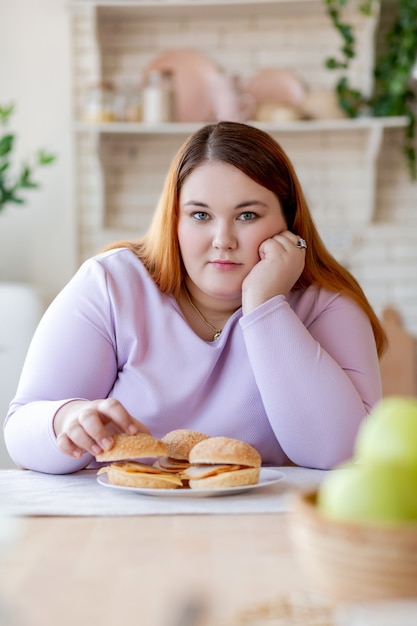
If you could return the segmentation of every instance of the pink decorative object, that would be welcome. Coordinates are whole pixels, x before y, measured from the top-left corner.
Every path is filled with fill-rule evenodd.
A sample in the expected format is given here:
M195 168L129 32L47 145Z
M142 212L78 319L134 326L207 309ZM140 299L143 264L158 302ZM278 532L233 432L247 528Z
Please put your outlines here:
M216 117L212 102L210 82L218 73L218 66L204 55L194 50L171 50L163 53L152 61L145 70L145 75L152 70L171 70L174 88L175 112L174 120L178 122L207 122L214 121Z
M223 120L239 122L243 122L247 120L254 114L257 104L256 100L253 95L242 90L237 77L219 73L210 78L210 84L214 109L217 120Z
M261 70L249 79L246 85L246 91L253 95L259 104L267 103L275 103L284 104L296 108L301 108L306 94L306 89L302 82L289 70L277 68L266 68Z

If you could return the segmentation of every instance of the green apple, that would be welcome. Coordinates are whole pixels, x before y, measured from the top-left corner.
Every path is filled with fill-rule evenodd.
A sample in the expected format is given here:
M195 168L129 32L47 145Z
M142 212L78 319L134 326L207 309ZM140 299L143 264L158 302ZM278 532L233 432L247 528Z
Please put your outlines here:
M375 461L388 461L405 463L417 467L417 398L392 396L384 399L376 406L371 414L359 429L355 444L354 456L358 459L367 463Z
M417 521L417 469L403 464L391 463L384 463L358 464L347 463L332 471L324 478L318 493L317 506L325 515L334 519L365 522L402 522Z

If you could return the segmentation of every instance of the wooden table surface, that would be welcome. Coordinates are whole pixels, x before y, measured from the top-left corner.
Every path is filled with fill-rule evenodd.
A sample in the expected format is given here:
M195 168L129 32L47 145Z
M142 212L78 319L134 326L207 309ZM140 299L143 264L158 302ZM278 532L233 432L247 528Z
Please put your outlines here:
M193 597L202 597L209 609L203 625L238 624L235 615L262 602L269 602L285 593L307 590L307 583L296 563L288 531L291 514L251 515L184 515L121 517L30 517L17 519L17 532L0 560L0 606L10 615L1 624L7 626L59 626L92 624L103 626L120 626L125 624L143 626L180 626L176 617L182 603Z

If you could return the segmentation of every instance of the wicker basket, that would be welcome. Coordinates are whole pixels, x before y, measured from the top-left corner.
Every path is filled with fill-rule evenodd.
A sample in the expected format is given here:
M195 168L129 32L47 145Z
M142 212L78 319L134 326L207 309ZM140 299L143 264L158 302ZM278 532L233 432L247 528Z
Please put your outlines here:
M325 517L316 507L317 492L295 494L292 501L293 515L289 515L290 531L298 561L307 578L316 591L326 594L331 600L338 602L351 602L392 598L417 597L417 523L394 524L360 523L335 521Z

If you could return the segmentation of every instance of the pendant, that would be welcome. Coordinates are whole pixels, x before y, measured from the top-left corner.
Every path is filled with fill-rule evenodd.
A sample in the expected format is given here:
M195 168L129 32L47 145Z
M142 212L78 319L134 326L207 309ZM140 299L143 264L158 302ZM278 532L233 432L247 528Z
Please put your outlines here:
M213 337L213 341L217 340L220 336L222 331L220 330L218 331L216 331Z

